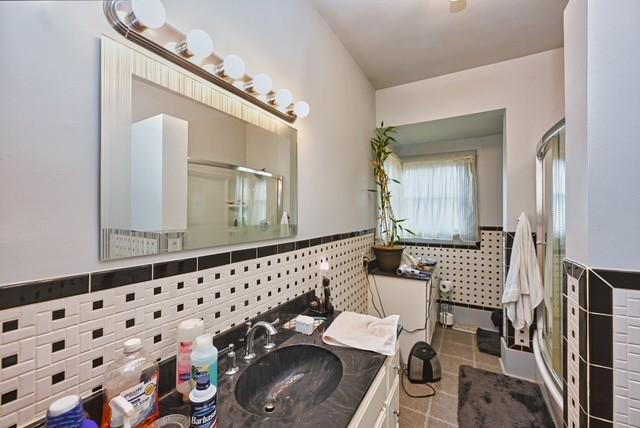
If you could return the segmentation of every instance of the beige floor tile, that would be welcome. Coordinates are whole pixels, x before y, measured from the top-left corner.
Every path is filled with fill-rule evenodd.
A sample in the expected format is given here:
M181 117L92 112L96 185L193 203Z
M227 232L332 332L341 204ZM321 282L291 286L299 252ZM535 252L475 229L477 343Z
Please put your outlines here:
M475 360L477 364L487 365L494 366L498 365L499 367L499 357L495 356L485 353L478 351L477 351L475 356Z
M400 391L400 405L402 406L423 414L425 414L429 411L430 398L413 398L407 395L401 386ZM405 382L405 386L407 387L407 391L413 395L425 395L431 392L429 389L422 385L421 388L416 385L409 387L408 382Z
M438 351L443 359L445 355L452 356L473 361L474 352L471 345L464 345L459 343L443 341L439 347Z
M492 372L496 373L503 374L502 368L499 364L495 365L484 365L478 364L476 367L479 369L481 369Z
M457 376L459 372L459 367L462 365L466 365L473 366L473 362L468 360L446 355L443 355L441 359L441 367L443 372L447 372Z
M459 426L457 424L453 425L444 421L437 419L433 417L428 417L425 426L425 428L454 428Z
M445 393L457 396L458 394L458 390L459 378L455 375L447 372L443 372L441 378L440 382L433 382L431 385L439 392L445 392Z
M468 345L473 345L473 339L475 335L451 329L446 329L443 333L443 341L458 343Z
M431 399L431 404L429 416L439 419L448 423L457 425L457 416L458 400L457 396L454 396L441 392Z
M425 426L426 420L426 415L416 412L410 409L405 407L401 407L400 412L400 420L399 424L400 428L421 428Z

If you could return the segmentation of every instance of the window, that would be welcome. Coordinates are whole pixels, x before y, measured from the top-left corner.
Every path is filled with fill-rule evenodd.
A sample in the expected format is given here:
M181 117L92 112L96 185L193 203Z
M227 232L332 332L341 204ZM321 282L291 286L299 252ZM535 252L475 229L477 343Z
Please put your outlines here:
M448 240L454 240L458 234L464 241L474 241L478 239L478 215L476 165L476 154L468 153L444 155L405 161L400 163L397 157L391 157L389 175L402 183L392 188L392 203L396 217L406 219L404 226L415 233L414 238Z

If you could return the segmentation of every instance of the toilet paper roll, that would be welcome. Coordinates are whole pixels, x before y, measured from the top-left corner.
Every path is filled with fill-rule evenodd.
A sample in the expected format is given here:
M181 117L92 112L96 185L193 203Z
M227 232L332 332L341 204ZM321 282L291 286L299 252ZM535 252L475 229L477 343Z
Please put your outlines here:
M452 284L451 281L446 280L440 282L440 292L445 293L446 293L450 292L452 288Z

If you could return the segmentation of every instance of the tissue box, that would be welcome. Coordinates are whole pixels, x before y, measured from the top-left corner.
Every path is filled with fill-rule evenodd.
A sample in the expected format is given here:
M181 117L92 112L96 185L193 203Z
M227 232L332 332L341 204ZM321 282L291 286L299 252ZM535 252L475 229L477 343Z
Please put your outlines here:
M296 318L295 328L297 332L308 335L312 334L314 330L314 319L311 317L303 315L298 315Z

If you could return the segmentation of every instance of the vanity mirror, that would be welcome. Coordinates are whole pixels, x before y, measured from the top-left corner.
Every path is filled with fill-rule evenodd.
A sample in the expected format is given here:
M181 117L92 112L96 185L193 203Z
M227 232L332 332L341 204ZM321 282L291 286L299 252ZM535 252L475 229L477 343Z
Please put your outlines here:
M101 259L106 260L295 236L297 223L296 184L296 130L278 118L165 60L131 45L123 45L103 35L102 42L102 127L101 150Z

